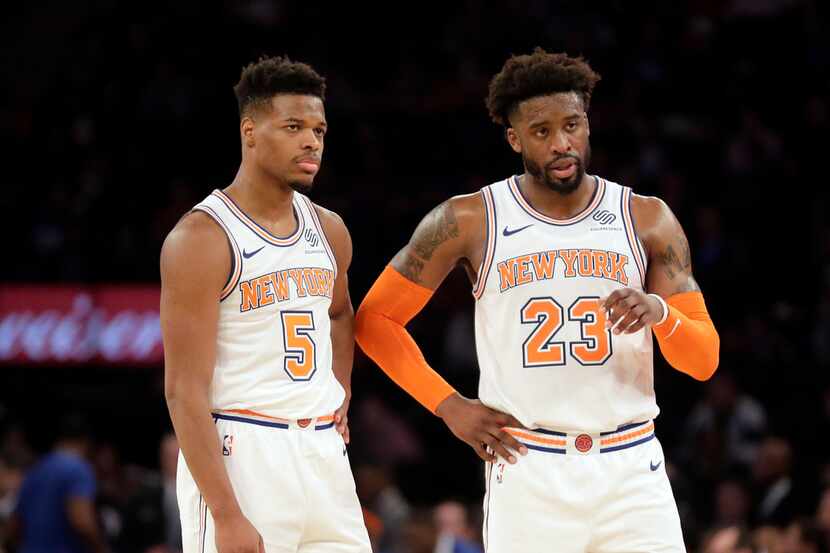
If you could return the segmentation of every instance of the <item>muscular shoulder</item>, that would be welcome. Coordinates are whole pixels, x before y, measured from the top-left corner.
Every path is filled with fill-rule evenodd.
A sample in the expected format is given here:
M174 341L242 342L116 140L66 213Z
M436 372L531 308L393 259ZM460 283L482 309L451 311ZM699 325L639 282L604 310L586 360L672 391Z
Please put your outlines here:
M162 245L160 265L163 284L167 282L192 279L196 282L221 290L228 276L231 261L228 240L223 229L208 215L200 211L193 211L182 218L168 235Z
M341 216L335 212L313 203L312 204L319 218L322 229L326 236L332 249L338 264L338 268L341 272L347 270L350 265L352 257L352 243L350 234Z
M633 195L631 205L635 226L648 254L649 266L646 277L648 289L665 297L678 293L700 290L692 274L692 258L689 244L683 228L667 204L658 198Z
M470 259L481 247L485 233L485 218L484 205L480 194L469 194L453 197L438 205L425 216L416 228L408 243L393 259L391 263L395 269L408 279L431 289L435 289L458 263L471 265Z
M410 242L416 254L425 260L429 260L436 249L446 244L451 247L460 256L465 256L470 244L475 242L477 237L484 232L485 211L483 201L479 193L454 196L437 206L426 215L416 229Z
M679 223L668 205L660 198L653 196L644 196L632 193L631 202L632 215L637 232L647 249L651 249L656 241L673 231Z
M475 193L455 196L451 198L445 203L450 205L459 223L459 230L463 232L482 227L486 218L484 202L481 193Z
M660 198L653 196L645 196L636 194L632 194L631 201L632 214L638 227L638 231L642 233L647 232L659 225L667 218L673 219L674 217L668 205Z

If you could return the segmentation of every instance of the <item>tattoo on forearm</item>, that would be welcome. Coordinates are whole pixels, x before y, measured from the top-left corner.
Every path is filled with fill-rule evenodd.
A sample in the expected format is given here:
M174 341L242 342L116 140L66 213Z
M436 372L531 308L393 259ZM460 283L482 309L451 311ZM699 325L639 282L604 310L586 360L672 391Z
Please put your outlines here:
M406 255L406 256L402 263L396 263L395 268L400 274L409 280L417 284L421 282L420 275L424 265L422 261L411 255Z
M688 242L684 235L681 234L677 236L675 243L680 251L679 255L671 244L661 253L658 254L658 258L662 265L669 279L674 279L676 275L682 273L691 267L691 255Z
M429 260L438 246L451 238L459 237L459 231L457 221L453 209L449 203L445 202L434 209L429 213L414 234L410 243L416 255L425 260Z

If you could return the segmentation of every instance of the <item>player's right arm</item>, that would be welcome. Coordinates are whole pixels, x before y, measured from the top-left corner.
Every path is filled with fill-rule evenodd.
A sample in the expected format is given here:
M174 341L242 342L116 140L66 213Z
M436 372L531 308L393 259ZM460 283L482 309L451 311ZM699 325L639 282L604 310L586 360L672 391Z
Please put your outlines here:
M419 348L404 327L424 306L452 269L461 264L471 273L475 260L480 260L484 243L485 215L481 194L453 197L432 210L419 224L409 242L392 260L374 284L360 306L356 317L355 338L366 354L376 362L392 380L428 409L441 417L455 435L473 448L482 459L493 462L497 455L511 462L516 462L510 449L526 454L526 449L502 429L506 426L521 426L512 416L491 409L480 402L462 397L437 373L426 362Z
M241 511L226 471L221 454L221 444L212 418L209 392L214 370L220 295L230 273L231 261L229 245L223 230L205 214L196 211L182 219L165 240L161 254L161 318L165 363L165 397L178 440L188 467L210 511L216 526L215 537L218 553L258 553L264 550L260 536Z

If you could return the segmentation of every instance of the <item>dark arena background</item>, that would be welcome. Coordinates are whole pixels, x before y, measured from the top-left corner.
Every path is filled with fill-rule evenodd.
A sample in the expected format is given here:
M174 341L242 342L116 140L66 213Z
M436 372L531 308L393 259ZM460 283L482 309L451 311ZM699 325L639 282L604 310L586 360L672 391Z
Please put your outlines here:
M0 529L5 539L22 477L51 447L62 421L79 413L88 421L97 489L97 519L113 553L175 553L174 514L147 490L166 485L175 448L163 392L163 367L158 319L160 246L180 216L214 189L229 184L240 162L237 107L232 89L244 65L265 53L307 61L328 79L326 110L330 131L312 200L343 215L355 247L349 287L355 305L430 208L453 195L471 192L523 169L484 107L488 82L508 56L542 48L584 56L602 76L589 111L593 157L589 171L666 201L676 213L690 240L694 271L722 340L717 375L704 384L676 371L655 354L655 387L662 411L656 423L690 551L792 553L825 552L830 533L830 284L827 159L830 124L829 4L816 0L683 0L675 2L454 2L357 8L353 3L248 1L234 2L174 2L164 5L95 1L22 3L4 8L0 118L3 159L0 283ZM354 363L350 458L376 552L432 552L438 534L456 532L478 542L484 485L482 463L436 418L401 391L358 350ZM409 327L429 362L466 396L475 398L478 379L472 323L473 301L464 271L456 271Z

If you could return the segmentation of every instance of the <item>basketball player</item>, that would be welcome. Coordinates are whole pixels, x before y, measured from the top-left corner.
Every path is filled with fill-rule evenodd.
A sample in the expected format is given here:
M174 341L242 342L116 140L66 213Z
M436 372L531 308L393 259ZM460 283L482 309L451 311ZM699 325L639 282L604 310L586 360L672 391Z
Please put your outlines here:
M394 381L446 422L451 431L487 461L484 539L489 552L664 552L684 550L678 515L652 421L659 413L653 388L652 331L670 365L698 379L707 379L717 368L719 341L692 273L688 243L679 223L662 200L632 194L631 189L587 173L590 157L588 107L598 76L583 60L537 49L533 54L511 57L491 82L487 103L492 119L505 127L508 145L522 157L525 172L484 187L479 193L451 198L429 213L372 287L357 313L356 341ZM424 306L451 269L463 266L474 288L476 342L480 371L479 401L462 398L428 365L403 326Z
M165 390L169 409L183 455L178 465L177 486L185 553L371 552L344 444L348 441L347 418L353 350L353 312L346 278L352 255L350 236L339 216L310 202L306 196L320 167L327 127L323 104L325 81L310 66L274 56L246 66L235 89L239 105L242 160L237 176L227 188L214 191L177 224L164 243L161 255L161 317L165 355Z

